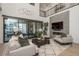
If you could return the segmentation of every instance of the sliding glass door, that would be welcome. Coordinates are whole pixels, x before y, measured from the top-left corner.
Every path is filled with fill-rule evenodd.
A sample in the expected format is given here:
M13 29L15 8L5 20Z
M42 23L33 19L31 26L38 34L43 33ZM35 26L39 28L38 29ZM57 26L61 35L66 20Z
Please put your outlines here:
M28 24L29 26L28 27L29 31L28 32L29 38L33 38L36 31L35 26L35 22L31 21L29 21Z
M13 28L15 27L20 28L18 29L22 32L23 36L26 36L27 38L31 38L35 37L35 33L41 28L42 28L42 22L40 22L28 20L21 19L15 18L6 17L5 19L4 17L4 42L8 42L13 34Z
M39 29L42 29L42 25L43 26L41 22L38 22L36 23L37 27L36 25L36 30L39 31Z
M28 26L29 32L28 31L29 38L31 38L35 37L36 32L38 32L40 28L41 30L42 28L42 23L41 22L37 22L29 21L29 28Z
M28 37L28 22L24 20L18 20L19 22L18 21L19 29L22 33L23 35L24 36Z
M13 34L13 28L15 27L20 28L18 29L22 32L23 36L27 36L28 38L28 25L27 21L18 19L12 18L6 18L4 21L4 42L8 42L11 37Z

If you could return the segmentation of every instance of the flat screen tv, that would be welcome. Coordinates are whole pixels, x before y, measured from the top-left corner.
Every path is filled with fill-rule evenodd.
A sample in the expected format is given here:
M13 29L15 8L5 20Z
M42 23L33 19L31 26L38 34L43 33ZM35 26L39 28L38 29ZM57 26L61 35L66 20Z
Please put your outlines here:
M55 30L59 30L63 29L63 22L54 22L56 23L52 23L52 29Z

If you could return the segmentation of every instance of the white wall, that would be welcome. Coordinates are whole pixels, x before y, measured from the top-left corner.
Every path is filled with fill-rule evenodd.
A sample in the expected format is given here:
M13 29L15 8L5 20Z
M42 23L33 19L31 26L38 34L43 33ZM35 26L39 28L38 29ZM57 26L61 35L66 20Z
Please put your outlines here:
M1 4L2 8L2 14L0 14L0 43L4 42L3 41L3 19L1 15L13 16L16 17L24 18L28 19L35 20L45 21L45 18L44 17L40 17L39 14L39 4L37 3L36 2L35 6L30 5L29 3L24 3L26 4L22 3L3 3ZM29 10L30 10L30 11L29 12ZM23 13L23 11L24 11L24 12ZM27 13L27 14L26 15L26 13Z
M70 9L70 21L69 19L70 23L70 34L72 35L74 43L79 43L79 5L77 6L76 6Z
M2 10L3 15L13 16L18 17L26 18L26 19L39 20L43 21L44 18L39 16L39 4L37 3L36 2L35 6L33 6L28 3L4 3L3 5L2 3L2 8L3 12ZM30 10L30 11L29 12L29 10Z
M3 18L1 16L1 12L0 14L0 43L3 43Z
M0 44L3 43L3 18L2 15L1 17L2 13L0 9ZM1 3L0 6L1 8Z

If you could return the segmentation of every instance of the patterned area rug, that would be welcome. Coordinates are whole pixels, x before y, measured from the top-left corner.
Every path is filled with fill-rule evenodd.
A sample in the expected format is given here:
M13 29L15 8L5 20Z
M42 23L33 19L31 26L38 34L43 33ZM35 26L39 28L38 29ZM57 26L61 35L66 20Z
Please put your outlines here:
M61 53L66 49L70 47L72 45L61 45L53 41L53 39L50 39L50 44L44 45L37 49L39 49L39 56L57 56Z

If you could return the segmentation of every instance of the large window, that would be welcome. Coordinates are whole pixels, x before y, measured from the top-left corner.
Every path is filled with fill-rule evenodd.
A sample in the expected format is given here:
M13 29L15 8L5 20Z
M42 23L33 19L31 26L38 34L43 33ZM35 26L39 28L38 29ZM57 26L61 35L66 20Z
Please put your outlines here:
M26 20L22 19L15 18L7 17L5 18L4 19L4 42L5 42L9 41L11 37L13 34L13 28L15 27L20 28L18 29L22 32L23 36L26 36L28 38L32 38L36 35L34 35L41 27L42 29L42 22L38 21L34 21L28 20L24 19Z
M10 18L6 18L5 20L4 29L5 27L4 31L5 30L4 34L5 32L5 41L8 41L10 39L13 34L13 27L18 27L18 20Z

